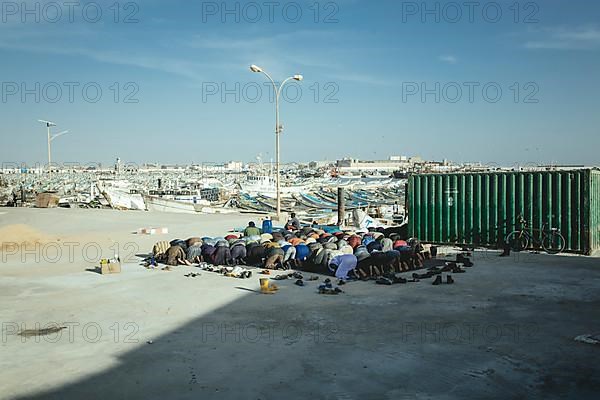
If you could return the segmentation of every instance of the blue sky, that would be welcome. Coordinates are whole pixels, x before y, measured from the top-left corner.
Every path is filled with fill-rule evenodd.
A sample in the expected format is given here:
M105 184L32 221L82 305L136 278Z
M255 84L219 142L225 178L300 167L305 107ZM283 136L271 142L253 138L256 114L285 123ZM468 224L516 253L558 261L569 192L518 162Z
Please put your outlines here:
M263 75L250 73L248 65L259 64L278 81L300 72L305 78L300 87L290 86L281 107L283 162L349 158L383 159L395 154L419 155L425 158L505 164L526 163L599 164L600 132L600 3L586 0L547 0L535 2L516 1L480 2L471 10L461 2L432 2L413 2L370 0L305 1L243 2L157 1L121 2L116 16L113 1L100 0L84 8L86 1L70 9L62 3L25 1L34 14L28 14L21 1L3 6L0 22L0 72L2 77L0 161L33 163L46 161L45 130L36 119L49 119L60 124L57 130L69 129L72 133L53 142L53 159L58 162L112 162L117 156L129 162L195 163L254 159L259 153L267 162L274 154L274 109ZM70 102L68 84L75 88ZM423 98L422 89L430 90Z

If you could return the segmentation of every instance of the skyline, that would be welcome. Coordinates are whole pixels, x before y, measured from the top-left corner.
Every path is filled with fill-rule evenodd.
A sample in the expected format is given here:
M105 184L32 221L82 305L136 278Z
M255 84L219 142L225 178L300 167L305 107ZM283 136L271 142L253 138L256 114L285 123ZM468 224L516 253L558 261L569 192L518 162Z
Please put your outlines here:
M55 133L68 129L72 133L53 142L52 157L58 162L113 162L118 156L129 162L155 161L167 164L234 160L251 161L260 153L265 161L274 158L274 109L265 80L247 69L252 63L261 66L279 81L297 73L305 76L304 83L292 86L282 105L282 163L345 158L384 159L393 154L415 154L427 159L506 164L598 164L597 149L600 144L597 91L600 87L600 5L577 1L519 2L518 13L513 1L480 2L481 5L499 4L503 14L497 21L475 9L471 21L466 7L461 18L451 23L454 2L426 2L434 14L420 9L421 2L312 1L281 2L272 11L259 1L253 9L245 3L228 2L226 11L220 2L149 1L141 2L90 1L103 12L98 22L74 9L72 22L66 7L57 21L48 2L24 1L33 11L39 3L39 17L3 6L0 41L2 96L0 103L0 161L7 163L44 163L46 153L45 130L36 120L42 119L58 123ZM103 92L97 103L93 97L98 87ZM298 88L303 95L293 104Z

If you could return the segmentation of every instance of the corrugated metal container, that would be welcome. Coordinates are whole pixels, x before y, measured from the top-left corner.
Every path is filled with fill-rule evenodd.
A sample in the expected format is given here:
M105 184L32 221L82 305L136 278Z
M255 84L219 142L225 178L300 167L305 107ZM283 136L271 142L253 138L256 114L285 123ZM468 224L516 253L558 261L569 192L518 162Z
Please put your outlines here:
M559 228L566 241L566 252L589 254L600 249L600 171L590 169L578 170L441 174L428 174L410 176L407 197L407 206L409 218L409 235L427 242L442 244L464 244L492 246L516 228L516 217L521 215L536 229L541 229L545 223L548 227Z

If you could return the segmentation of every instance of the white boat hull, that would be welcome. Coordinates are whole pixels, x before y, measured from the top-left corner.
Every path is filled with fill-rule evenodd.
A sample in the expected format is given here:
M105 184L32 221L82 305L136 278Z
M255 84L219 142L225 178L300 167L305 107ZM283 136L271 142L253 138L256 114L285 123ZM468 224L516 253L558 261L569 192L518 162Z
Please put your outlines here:
M144 196L145 203L148 211L177 213L194 214L201 212L203 206L205 205L196 204L189 202L184 202L150 196Z

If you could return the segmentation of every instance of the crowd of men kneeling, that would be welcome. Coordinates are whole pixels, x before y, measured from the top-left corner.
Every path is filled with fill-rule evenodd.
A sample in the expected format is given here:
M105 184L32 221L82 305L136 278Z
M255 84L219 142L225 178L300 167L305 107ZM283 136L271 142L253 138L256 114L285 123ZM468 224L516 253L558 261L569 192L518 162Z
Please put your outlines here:
M402 240L398 233L387 233L382 230L343 231L334 229L328 232L316 226L305 227L295 230L285 230L268 233L263 233L251 222L243 233L232 233L224 237L195 237L184 240L177 239L170 242L159 242L155 244L149 264L163 263L169 265L192 265L202 263L225 266L243 265L268 269L296 270L331 275L341 279L355 278L360 279L367 279L393 273L407 272L421 268L424 260L431 257L431 253L416 239Z

